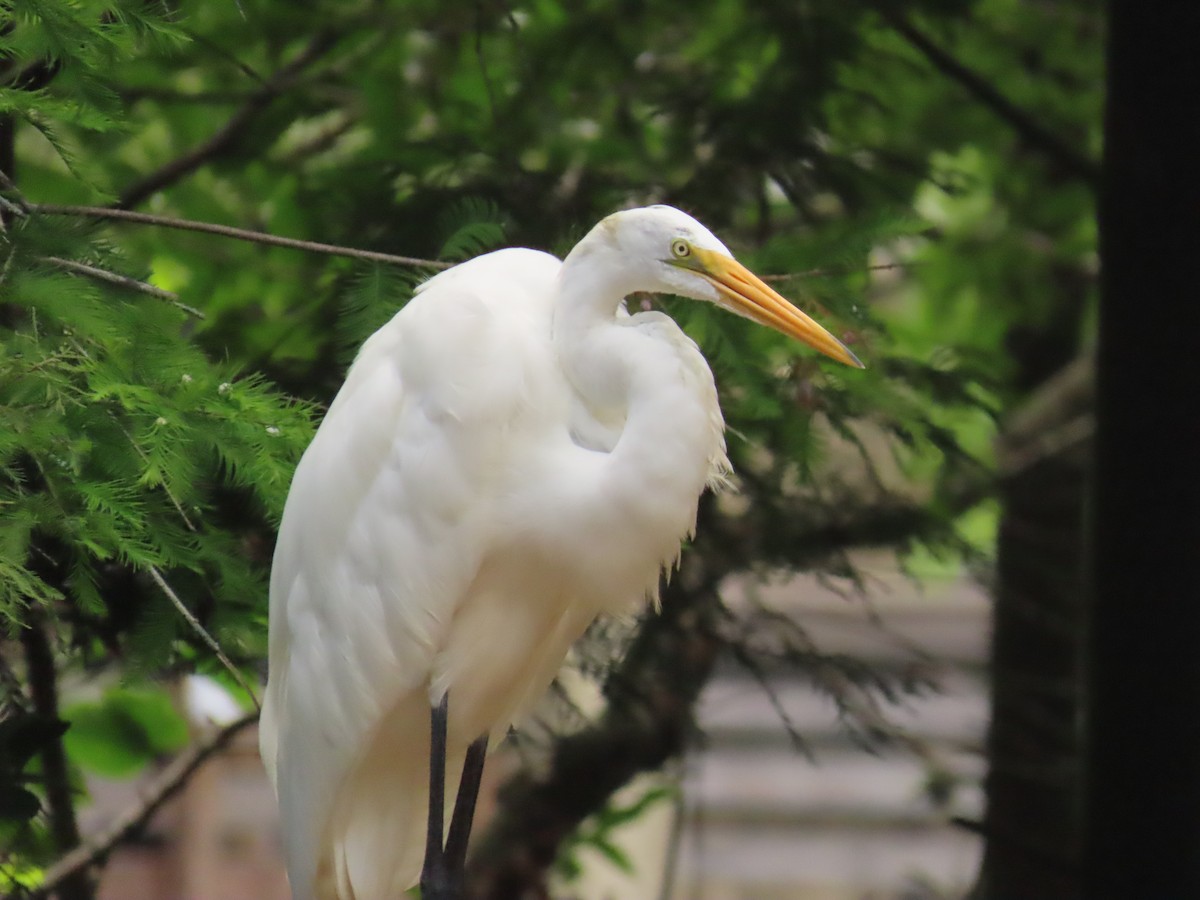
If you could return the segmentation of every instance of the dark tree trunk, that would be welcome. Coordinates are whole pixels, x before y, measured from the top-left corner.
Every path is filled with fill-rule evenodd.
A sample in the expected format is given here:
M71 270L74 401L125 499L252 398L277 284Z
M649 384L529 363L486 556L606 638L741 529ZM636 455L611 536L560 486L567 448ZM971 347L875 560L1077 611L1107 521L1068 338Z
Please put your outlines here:
M999 452L1001 467L1012 471L1000 488L1004 509L1000 527L992 645L992 718L987 745L989 768L985 783L988 805L984 823L985 850L976 897L999 900L1016 897L1067 900L1078 897L1080 733L1083 597L1081 578L1086 435L1091 426L1091 360L1081 358L1037 391L1029 405L1008 420Z
M1200 80L1200 4L1175 0L1112 0L1110 23L1100 243L1103 270L1097 384L1097 434L1090 514L1092 613L1088 666L1087 774L1085 803L1084 894L1089 898L1200 898L1200 481L1196 478L1200 457L1200 372L1196 256L1200 249L1200 122L1195 110Z
M42 769L41 778L45 796L45 807L51 839L55 850L62 854L74 849L80 842L80 835L76 821L70 774L61 736L56 736L43 749L41 755ZM27 675L34 712L46 722L58 721L59 706L56 669L51 645L42 612L31 607L19 635L25 652ZM57 893L58 900L92 900L94 893L88 871L78 871L62 881Z

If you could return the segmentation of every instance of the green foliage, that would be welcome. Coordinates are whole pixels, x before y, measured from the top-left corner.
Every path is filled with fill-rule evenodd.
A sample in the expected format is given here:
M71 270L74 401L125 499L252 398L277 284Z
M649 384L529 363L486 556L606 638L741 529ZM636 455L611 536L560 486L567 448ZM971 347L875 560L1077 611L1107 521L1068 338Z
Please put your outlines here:
M163 755L177 751L187 744L189 734L187 724L176 709L170 696L160 690L118 688L107 692L100 702L74 705L63 712L70 727L65 736L65 746L72 760L83 769L110 778L127 777L137 773L148 763Z
M356 273L345 286L337 321L340 357L347 369L365 339L388 321L411 295L415 285L412 273L382 264L373 264Z
M150 567L192 573L219 598L229 580L242 587L248 582L235 571L250 564L231 560L210 538L209 523L217 521L232 489L268 523L280 514L293 463L312 432L307 408L277 395L257 376L240 377L232 364L208 360L185 336L186 316L167 304L60 269L53 262L71 231L56 231L40 222L20 220L8 231L6 305L9 322L0 359L0 412L10 427L0 445L0 501L11 524L0 547L0 614L17 619L25 603L64 600L93 617L119 599L102 597L103 568L113 563L145 572ZM85 243L76 250L89 265L120 269L119 260Z
M448 234L439 253L439 258L457 261L468 259L502 246L505 234L503 215L493 202L465 197L450 205L439 217L440 230Z
M0 721L0 828L32 819L40 811L41 803L37 795L26 787L30 780L31 761L50 743L59 739L68 727L68 723L32 714L14 714Z
M585 871L584 857L588 851L597 853L621 872L631 875L634 870L631 860L616 842L616 836L620 829L642 817L651 808L664 801L673 802L678 798L678 787L661 785L646 790L632 802L624 803L610 802L601 810L586 820L560 848L554 866L555 873L567 883L577 880Z
M926 504L905 535L886 534L924 572L986 558L996 511L987 505L960 519L997 476L991 446L1004 414L1048 376L1013 349L1065 331L1069 349L1086 338L1094 285L1095 241L1091 188L1063 171L863 4L719 1L698 6L535 0L509 7L386 0L292 4L271 0L176 5L127 0L7 0L0 9L0 124L14 123L17 190L0 188L0 621L11 635L37 606L52 624L63 670L117 669L132 684L216 664L148 574L154 568L241 665L264 656L265 582L273 535L293 467L360 342L402 306L425 273L176 231L19 212L22 203L128 203L160 213L419 257L459 260L507 243L564 252L601 215L638 202L671 202L705 219L742 259L852 345L868 366L863 372L827 364L776 335L706 306L669 299L663 303L703 348L718 379L744 511L722 533L755 537L715 563L737 572L809 566L819 554L803 540L815 524L874 523L873 511L904 500ZM1099 5L982 0L966 6L932 0L904 7L915 23L1066 142L1095 158L1099 150ZM129 698L148 688L133 687L71 712L71 762L82 769L130 772L167 747L173 726ZM621 864L610 832L646 807L608 812L576 839ZM158 297L92 278L65 262L126 275L179 295L203 320ZM0 722L0 790L25 790L19 755L6 760ZM130 190L157 171L164 186L143 197ZM46 847L28 843L22 866L50 859Z
M0 552L0 618L11 637L38 606L57 636L63 669L82 664L111 667L119 658L125 678L160 677L175 668L192 666L202 645L149 576L156 571L236 655L261 652L269 546L296 460L312 434L311 407L281 393L240 359L197 342L197 320L172 303L99 277L107 272L139 279L150 271L90 225L23 212L21 194L7 190L0 244ZM44 1L12 3L14 26L0 34L0 51L20 74L0 81L0 121L16 122L20 155L32 155L59 186L78 198L104 200L114 176L97 153L78 150L98 134L116 135L128 128L116 70L121 63L148 52L174 53L182 44L182 34L155 5ZM49 743L64 739L73 765L106 775L129 775L187 742L187 730L166 694L146 687L111 691L100 704L70 707L59 724L19 711L19 702L0 723L0 805L10 824L0 836L0 854L20 850L26 863L49 859L30 762ZM185 305L204 307L206 298L183 287Z

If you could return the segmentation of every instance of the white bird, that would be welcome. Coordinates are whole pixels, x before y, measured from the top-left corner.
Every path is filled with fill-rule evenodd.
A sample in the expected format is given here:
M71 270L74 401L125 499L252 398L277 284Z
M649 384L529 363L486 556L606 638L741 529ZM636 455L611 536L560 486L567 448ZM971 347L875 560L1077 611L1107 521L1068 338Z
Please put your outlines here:
M862 365L840 342L741 265L707 228L676 208L658 206L615 213L602 221L563 260L529 249L503 249L456 266L430 279L400 312L366 341L294 476L279 532L270 585L269 676L261 722L261 752L278 794L288 871L295 900L395 900L420 877L426 898L457 896L475 792L488 741L497 739L547 689L570 646L599 614L625 612L655 595L662 568L672 565L695 524L699 496L728 472L721 413L711 372L694 342L663 312L625 313L623 299L634 291L670 293L711 302L790 335L849 365ZM453 795L466 759L468 772L446 849L442 847L441 779Z

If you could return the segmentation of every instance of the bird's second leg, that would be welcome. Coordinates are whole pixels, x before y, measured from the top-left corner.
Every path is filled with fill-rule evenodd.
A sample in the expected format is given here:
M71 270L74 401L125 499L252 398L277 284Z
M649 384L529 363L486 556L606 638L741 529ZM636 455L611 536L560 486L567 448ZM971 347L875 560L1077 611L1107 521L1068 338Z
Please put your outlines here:
M468 747L445 848L445 864L452 877L458 879L460 884L465 884L465 864L467 848L488 747L488 738L486 735L477 739Z
M424 861L419 883L422 900L460 900L462 894L461 883L455 884L448 869L445 849L443 844L445 779L448 710L448 695L443 695L441 701L431 709L431 731L429 777L429 796L426 847Z
M487 735L479 738L468 747L456 798L448 836L443 844L446 754L448 718L448 694L431 709L429 808L425 857L420 882L422 900L462 900L465 884L465 858L488 745Z

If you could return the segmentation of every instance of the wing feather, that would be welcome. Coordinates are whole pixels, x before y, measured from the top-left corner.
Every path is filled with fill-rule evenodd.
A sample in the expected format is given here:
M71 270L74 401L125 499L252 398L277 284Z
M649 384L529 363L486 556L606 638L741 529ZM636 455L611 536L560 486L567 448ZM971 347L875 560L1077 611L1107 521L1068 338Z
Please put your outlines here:
M550 340L550 304L560 262L547 254L512 249L481 257L432 278L411 302L365 343L296 473L281 525L271 580L269 678L260 731L264 761L275 784L285 825L285 852L295 897L368 900L396 895L415 879L422 841L411 830L423 828L428 732L411 724L427 720L431 686L453 622L495 544L504 540L487 499L502 494L516 457L553 422L567 419Z

